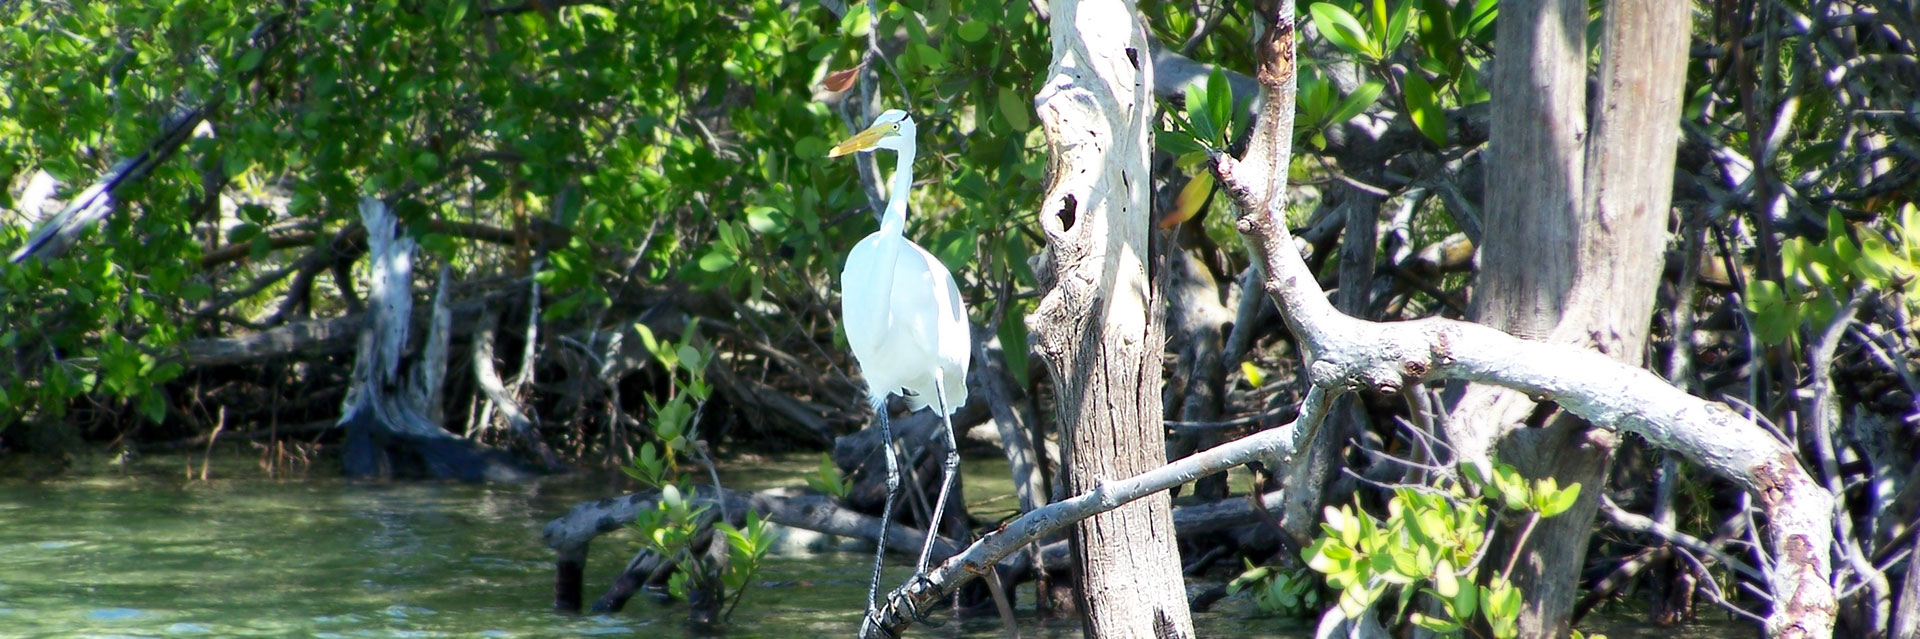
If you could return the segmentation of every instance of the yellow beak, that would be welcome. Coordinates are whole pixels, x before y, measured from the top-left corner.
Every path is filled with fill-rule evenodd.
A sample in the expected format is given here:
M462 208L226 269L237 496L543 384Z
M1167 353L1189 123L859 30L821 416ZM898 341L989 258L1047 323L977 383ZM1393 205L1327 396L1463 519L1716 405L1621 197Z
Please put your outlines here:
M838 157L856 152L871 150L890 131L885 129L885 125L875 125L834 146L829 152L829 157Z

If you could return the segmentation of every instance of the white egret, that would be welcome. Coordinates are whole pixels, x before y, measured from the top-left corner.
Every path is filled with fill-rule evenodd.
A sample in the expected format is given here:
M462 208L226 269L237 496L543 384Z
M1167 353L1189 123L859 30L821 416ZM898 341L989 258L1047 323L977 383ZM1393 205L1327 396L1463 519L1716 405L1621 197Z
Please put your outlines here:
M940 493L927 526L927 536L916 569L923 575L959 463L950 417L967 399L966 377L971 355L970 329L965 308L950 272L937 258L904 236L908 195L916 149L914 121L902 110L888 110L877 117L870 127L830 149L830 158L879 148L896 151L897 162L880 228L853 247L842 274L843 323L849 344L867 382L869 399L881 429L887 472L887 501L883 507L882 530L869 597L869 620L873 616L886 528L900 485L885 406L889 394L903 395L911 411L934 405L942 419L948 449Z

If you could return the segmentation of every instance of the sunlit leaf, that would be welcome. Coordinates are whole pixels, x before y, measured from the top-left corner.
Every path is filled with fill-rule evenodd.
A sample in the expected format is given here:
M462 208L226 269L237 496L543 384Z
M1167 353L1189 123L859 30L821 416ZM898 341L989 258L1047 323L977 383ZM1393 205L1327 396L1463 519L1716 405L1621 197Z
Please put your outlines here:
M1370 80L1358 87L1332 112L1327 121L1331 125L1338 126L1347 122L1373 105L1386 85L1378 80Z
M1207 110L1212 123L1219 129L1222 136L1231 135L1231 121L1234 103L1231 88L1222 70L1217 68L1209 74L1206 85L1207 103Z
M989 30L988 24L982 21L968 21L960 24L956 30L960 39L966 42L977 42L985 38Z
M1359 21L1345 9L1333 3L1320 2L1309 6L1310 15L1319 32L1336 46L1350 54L1365 57L1369 59L1377 59L1382 56L1374 47Z
M1548 501L1541 510L1542 517L1552 517L1565 512L1575 504L1581 492L1581 485L1575 484L1554 492L1547 496Z
M1445 114L1438 106L1434 90L1419 72L1410 70L1403 77L1403 88L1409 116L1420 132L1437 146L1446 146L1446 131Z
M1389 16L1385 29L1383 53L1391 53L1403 43L1408 32L1413 6L1415 0L1400 0Z

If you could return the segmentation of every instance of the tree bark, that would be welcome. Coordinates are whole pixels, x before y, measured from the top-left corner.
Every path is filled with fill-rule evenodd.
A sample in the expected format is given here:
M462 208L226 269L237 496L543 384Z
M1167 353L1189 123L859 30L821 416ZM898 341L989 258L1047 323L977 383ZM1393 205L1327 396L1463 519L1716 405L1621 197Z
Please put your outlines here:
M1686 4L1647 0L1618 0L1607 5L1596 112L1586 114L1585 2L1547 0L1504 4L1499 25L1494 120L1508 123L1491 134L1482 266L1473 300L1476 321L1515 334L1592 347L1624 363L1641 364L1662 260L1680 112L1688 16ZM1520 430L1500 442L1501 457L1529 477L1554 477L1562 485L1579 482L1585 488L1577 505L1558 517L1542 521L1524 549L1513 549L1510 535L1498 550L1525 553L1512 580L1527 595L1519 623L1521 637L1565 637L1614 438L1569 415L1560 415L1541 428ZM1510 391L1475 387L1460 400L1449 422L1465 428L1514 428L1534 408L1530 399ZM1484 430L1468 442L1492 442ZM1485 451L1471 443L1462 451Z
M1039 219L1049 247L1040 270L1044 296L1027 322L1056 385L1056 413L1066 444L1065 490L1074 494L1089 492L1104 481L1127 478L1161 465L1165 454L1161 424L1160 359L1164 331L1151 311L1158 302L1147 272L1151 134L1154 125L1150 51L1131 0L1057 0L1051 4L1053 61L1036 103L1052 159ZM1160 493L1078 523L1070 536L1079 568L1077 590L1087 637L1193 637L1173 532L1169 496Z

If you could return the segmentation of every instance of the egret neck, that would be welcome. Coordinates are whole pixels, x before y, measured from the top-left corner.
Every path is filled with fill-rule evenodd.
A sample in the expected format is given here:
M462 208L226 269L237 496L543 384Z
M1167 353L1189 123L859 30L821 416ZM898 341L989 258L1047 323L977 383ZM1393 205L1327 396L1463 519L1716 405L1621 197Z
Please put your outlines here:
M881 221L880 232L885 235L904 236L904 230L907 206L907 197L913 181L912 166L915 159L915 145L910 143L896 151L896 168L891 178L889 198Z

